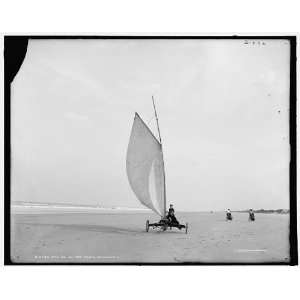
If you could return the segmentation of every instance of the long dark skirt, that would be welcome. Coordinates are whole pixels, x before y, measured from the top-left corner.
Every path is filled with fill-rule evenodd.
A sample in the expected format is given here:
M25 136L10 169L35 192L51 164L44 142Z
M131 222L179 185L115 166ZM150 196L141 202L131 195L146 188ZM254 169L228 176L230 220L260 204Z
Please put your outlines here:
M232 220L232 216L231 213L227 213L226 216L227 220Z
M254 214L249 214L249 220L254 221L255 221L255 217Z
M169 221L174 224L179 224L179 223L175 216L173 215L169 216L168 217Z

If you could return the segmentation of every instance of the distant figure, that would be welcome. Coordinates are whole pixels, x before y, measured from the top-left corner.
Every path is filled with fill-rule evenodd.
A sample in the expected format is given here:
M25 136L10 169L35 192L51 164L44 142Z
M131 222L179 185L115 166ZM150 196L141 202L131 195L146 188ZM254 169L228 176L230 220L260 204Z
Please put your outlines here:
M170 222L175 224L179 224L179 223L175 216L175 211L172 204L170 204L170 207L168 212L167 217Z
M232 220L232 216L231 211L230 209L227 209L226 214L226 220L230 220L231 221Z
M255 221L255 217L254 213L252 209L250 209L249 212L249 221Z

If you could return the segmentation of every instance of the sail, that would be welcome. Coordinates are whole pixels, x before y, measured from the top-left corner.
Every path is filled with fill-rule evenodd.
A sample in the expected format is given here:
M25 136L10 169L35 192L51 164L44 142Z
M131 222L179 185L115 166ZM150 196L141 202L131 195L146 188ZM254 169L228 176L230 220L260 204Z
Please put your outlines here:
M135 116L127 152L126 166L129 182L132 189L138 199L141 203L161 216L164 216L165 204L165 179L162 146L149 129L137 113L136 112Z

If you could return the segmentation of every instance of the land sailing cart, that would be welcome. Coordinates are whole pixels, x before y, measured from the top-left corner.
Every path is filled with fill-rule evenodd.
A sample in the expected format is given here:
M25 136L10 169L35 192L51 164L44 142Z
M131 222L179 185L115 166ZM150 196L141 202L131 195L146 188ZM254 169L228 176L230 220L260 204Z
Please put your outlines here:
M161 219L159 222L155 223L150 223L148 219L146 222L146 232L148 232L150 227L157 228L157 227L162 229L164 231L168 229L168 228L171 229L174 227L180 229L180 230L184 228L187 235L188 231L188 223L184 224L186 225L173 223L167 220Z
M130 137L127 153L126 164L127 175L131 187L137 198L142 204L150 209L161 217L160 221L155 223L150 223L148 219L146 222L146 231L148 232L150 228L159 228L165 231L169 228L185 229L186 235L188 231L188 224L178 224L170 221L166 215L166 194L165 171L162 144L158 119L153 96L152 97L152 101L157 125L159 140L158 140L147 125L136 112L135 115Z

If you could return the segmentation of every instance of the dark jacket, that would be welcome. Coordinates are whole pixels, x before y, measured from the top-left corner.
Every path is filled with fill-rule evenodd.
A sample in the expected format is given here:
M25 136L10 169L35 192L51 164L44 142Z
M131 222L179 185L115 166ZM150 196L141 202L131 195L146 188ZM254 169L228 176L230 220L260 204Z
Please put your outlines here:
M175 210L173 208L169 208L169 210L168 214L170 215L174 215L175 214Z

